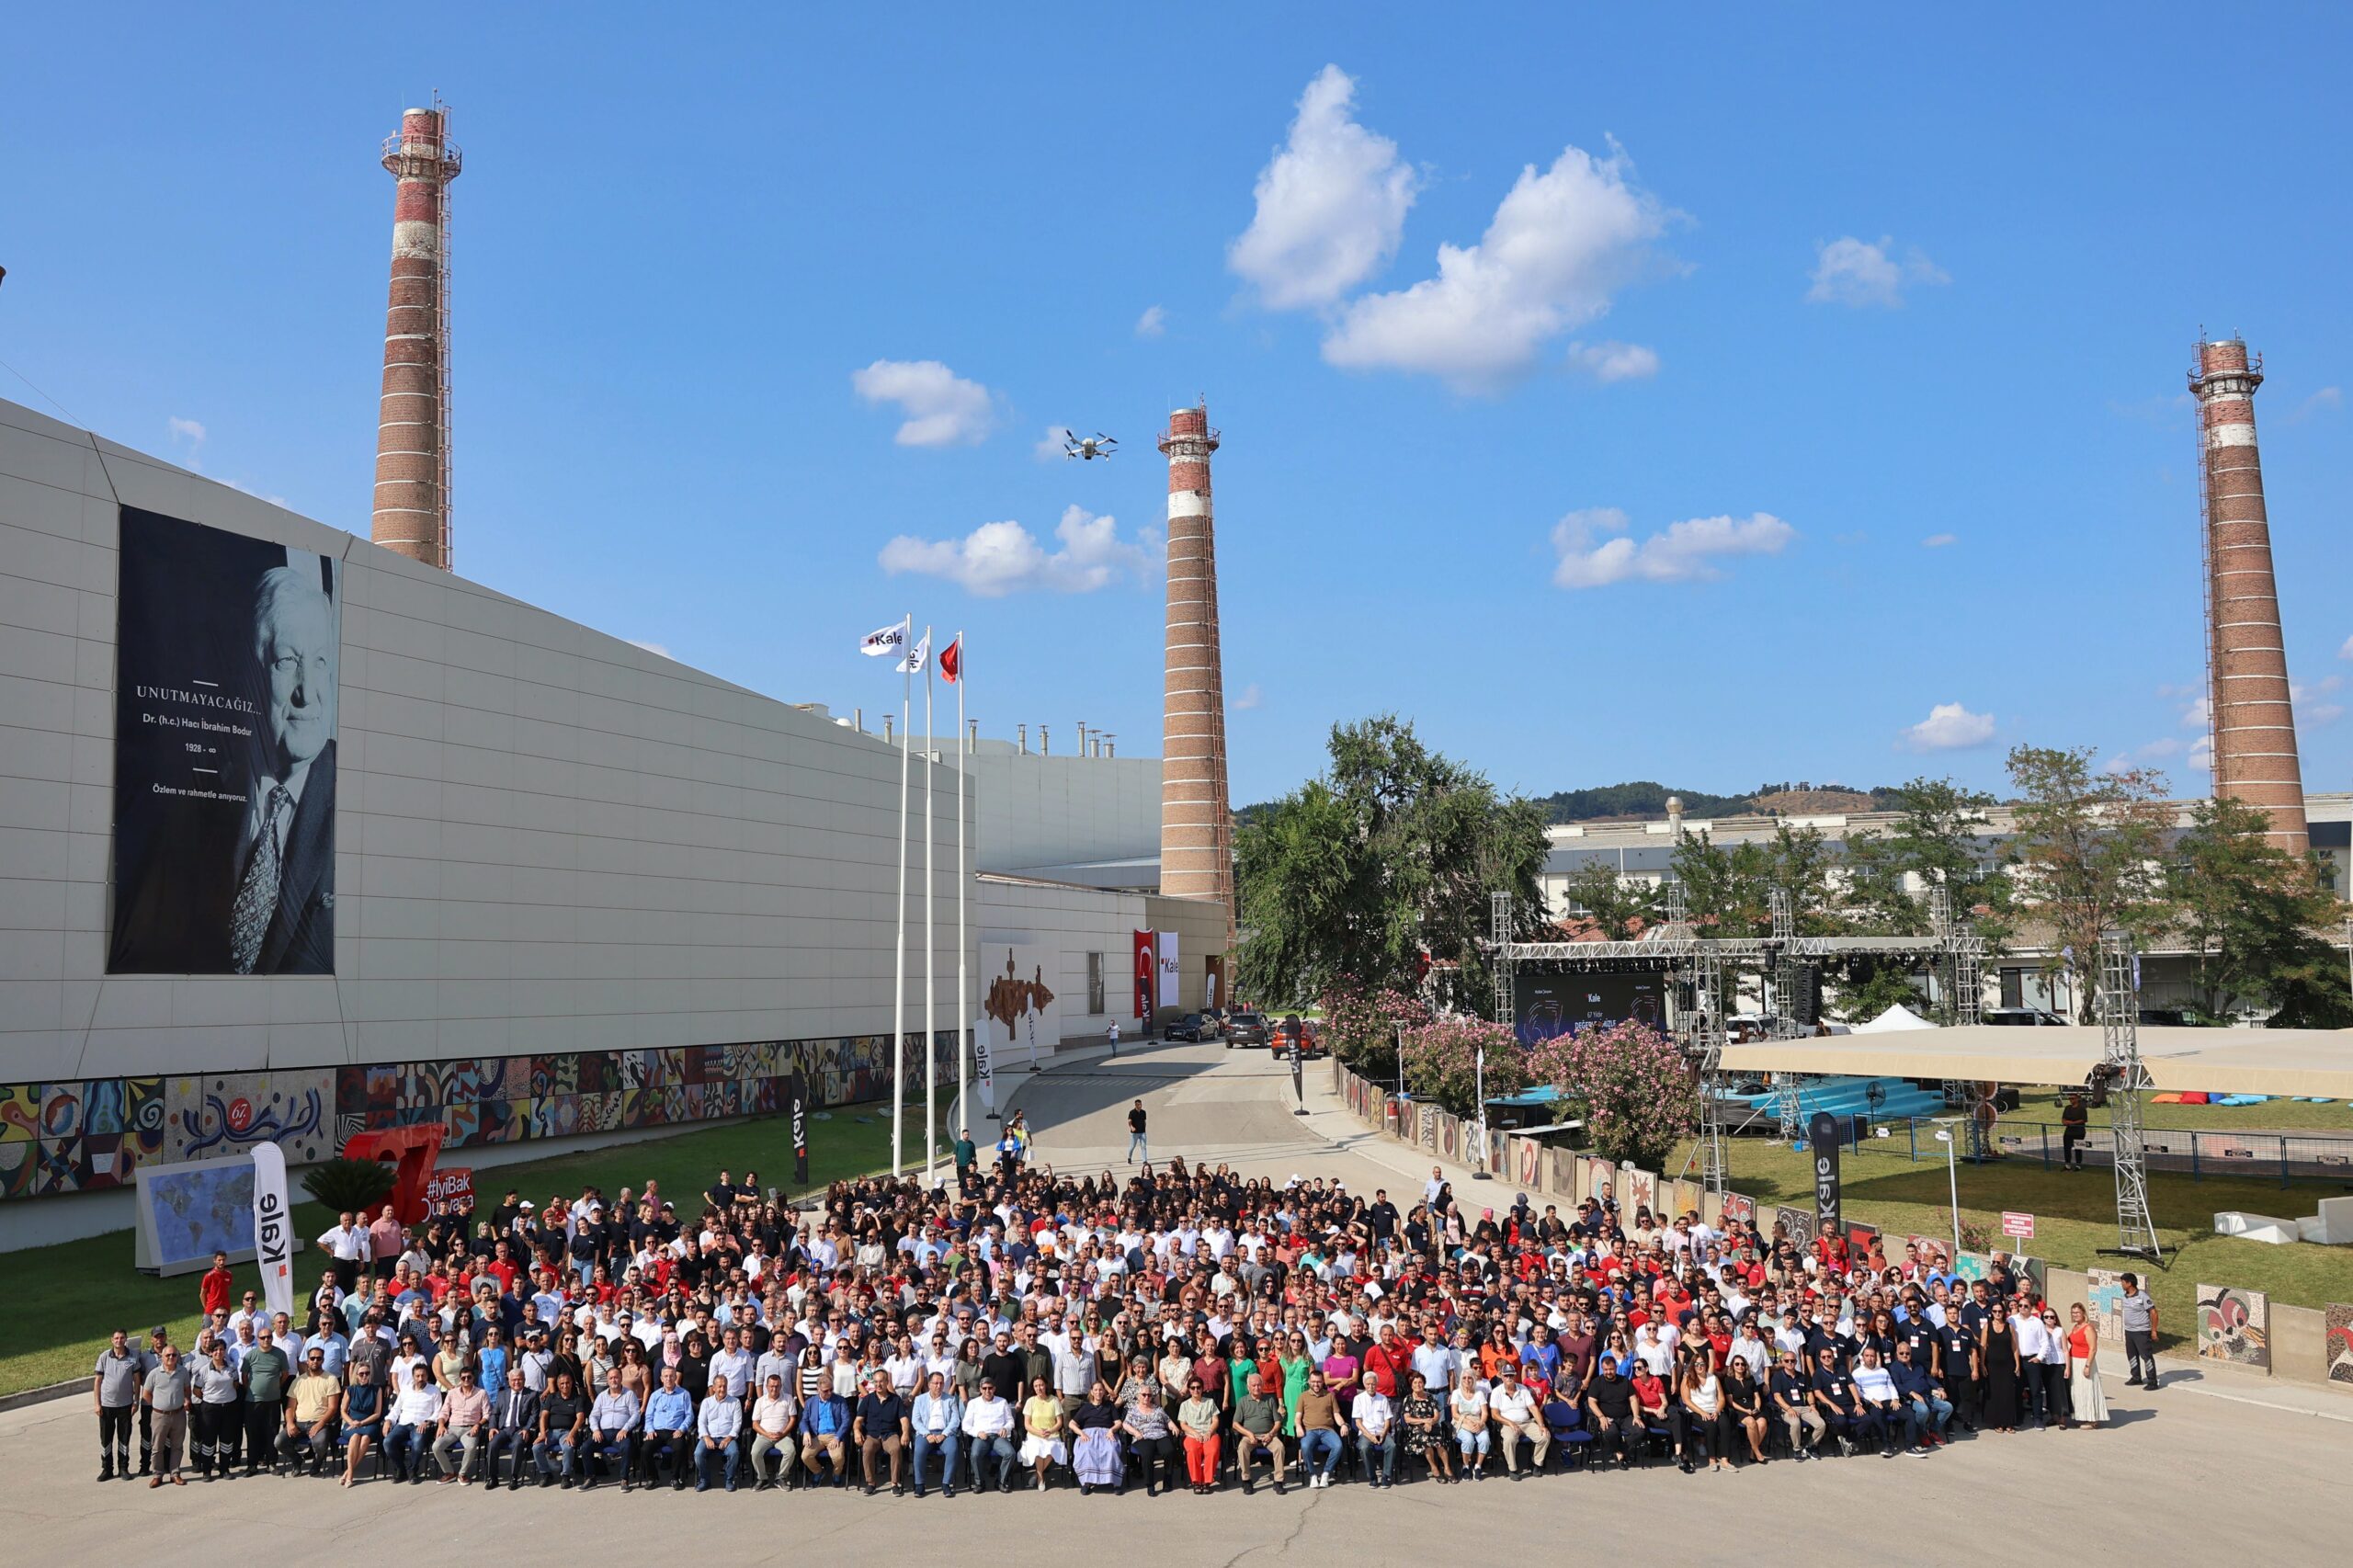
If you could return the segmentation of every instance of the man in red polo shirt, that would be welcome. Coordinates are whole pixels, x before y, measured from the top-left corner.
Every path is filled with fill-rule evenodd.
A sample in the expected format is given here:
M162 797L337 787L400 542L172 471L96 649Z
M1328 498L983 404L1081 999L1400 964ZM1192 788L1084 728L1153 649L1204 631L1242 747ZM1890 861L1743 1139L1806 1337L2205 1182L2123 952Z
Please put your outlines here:
M233 1285L233 1280L226 1251L215 1251L211 1267L200 1277L199 1290L202 1312L208 1322L219 1313L224 1313L229 1310Z

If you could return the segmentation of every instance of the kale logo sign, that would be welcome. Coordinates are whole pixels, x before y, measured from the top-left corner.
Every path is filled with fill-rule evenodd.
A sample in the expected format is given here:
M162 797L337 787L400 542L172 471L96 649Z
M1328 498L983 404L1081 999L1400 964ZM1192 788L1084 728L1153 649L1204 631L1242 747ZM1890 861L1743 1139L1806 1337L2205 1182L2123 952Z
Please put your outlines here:
M1840 1137L1839 1118L1827 1111L1817 1111L1809 1121L1809 1135L1813 1168L1814 1197L1818 1236L1841 1233Z

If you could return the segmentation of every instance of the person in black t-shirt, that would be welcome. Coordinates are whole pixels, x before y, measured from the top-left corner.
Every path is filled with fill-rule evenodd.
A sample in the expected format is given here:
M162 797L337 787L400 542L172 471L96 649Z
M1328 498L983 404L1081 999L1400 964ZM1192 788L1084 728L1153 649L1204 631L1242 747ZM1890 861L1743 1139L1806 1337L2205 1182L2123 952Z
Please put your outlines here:
M1631 1464L1641 1430L1634 1418L1634 1393L1631 1382L1622 1372L1615 1358L1604 1356L1594 1377L1586 1385L1586 1405L1595 1431L1597 1457L1614 1449L1621 1465Z
M893 1391L887 1373L877 1372L867 1393L858 1401L852 1434L861 1458L865 1495L876 1494L879 1473L887 1456L890 1481L894 1496L904 1493L902 1468L910 1434L910 1414L907 1402Z
M1781 1351L1767 1385L1773 1412L1783 1420L1794 1459L1801 1462L1810 1456L1810 1448L1821 1440L1826 1430L1826 1423L1812 1403L1812 1389L1793 1352Z
M1813 1403L1845 1454L1852 1455L1860 1415L1860 1403L1853 1382L1835 1349L1825 1349L1818 1355L1812 1384Z
M584 1435L589 1403L578 1394L572 1372L563 1369L557 1373L552 1385L541 1398L537 1436L532 1447L532 1460L543 1485L550 1478L560 1477L563 1489L574 1486L577 1463L576 1451Z

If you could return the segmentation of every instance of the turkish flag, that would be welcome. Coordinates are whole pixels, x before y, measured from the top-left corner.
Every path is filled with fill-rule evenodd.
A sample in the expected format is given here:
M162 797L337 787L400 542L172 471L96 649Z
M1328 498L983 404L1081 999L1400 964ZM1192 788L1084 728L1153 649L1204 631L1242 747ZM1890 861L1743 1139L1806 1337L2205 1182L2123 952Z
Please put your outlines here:
M938 670L943 680L952 684L961 680L961 635L942 650L938 657Z

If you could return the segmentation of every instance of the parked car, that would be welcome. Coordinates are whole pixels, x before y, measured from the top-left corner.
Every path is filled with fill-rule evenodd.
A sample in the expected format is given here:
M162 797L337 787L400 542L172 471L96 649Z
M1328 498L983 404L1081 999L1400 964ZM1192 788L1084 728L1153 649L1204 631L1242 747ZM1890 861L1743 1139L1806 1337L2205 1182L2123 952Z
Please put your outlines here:
M1302 1062L1329 1056L1329 1050L1313 1025L1305 1022L1295 1015L1286 1018L1274 1033L1270 1048L1276 1059L1286 1059L1296 1050Z
M2068 1020L2047 1009L2020 1006L1986 1009L1982 1013L1982 1023L1990 1026L2028 1027L2045 1027L2064 1026Z
M1267 1023L1262 1015L1240 1011L1230 1017L1225 1035L1225 1047L1230 1050L1236 1046L1265 1046L1269 1043L1270 1034Z
M1188 1013L1170 1023L1164 1032L1164 1039L1170 1041L1186 1041L1198 1042L1218 1038L1222 1031L1214 1014Z

